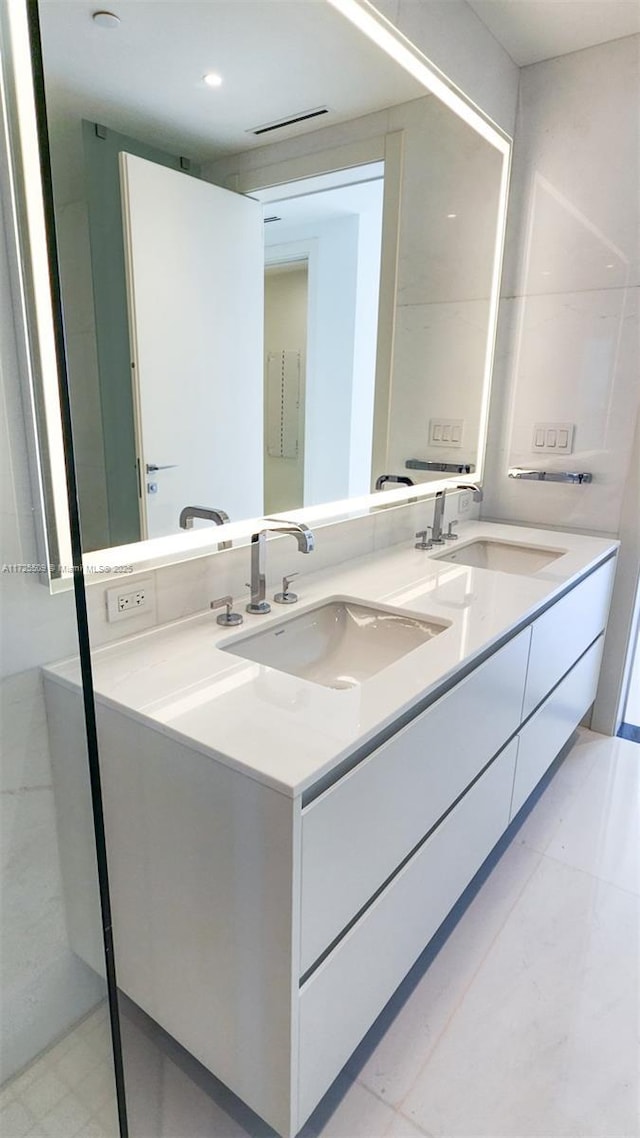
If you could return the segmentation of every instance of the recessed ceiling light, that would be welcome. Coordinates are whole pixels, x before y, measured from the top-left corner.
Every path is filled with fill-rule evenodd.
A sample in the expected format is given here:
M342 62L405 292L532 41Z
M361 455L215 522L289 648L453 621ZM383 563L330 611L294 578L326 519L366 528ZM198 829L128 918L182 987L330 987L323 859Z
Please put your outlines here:
M612 269L615 267L614 263L607 263L606 266L607 269Z
M448 219L453 219L457 218L457 214L455 213L448 213L447 216Z
M211 72L204 75L204 83L213 88L221 86L223 81L221 76L213 72Z
M120 18L113 13L106 11L95 11L92 17L94 22L101 27L113 29L118 27L120 23Z

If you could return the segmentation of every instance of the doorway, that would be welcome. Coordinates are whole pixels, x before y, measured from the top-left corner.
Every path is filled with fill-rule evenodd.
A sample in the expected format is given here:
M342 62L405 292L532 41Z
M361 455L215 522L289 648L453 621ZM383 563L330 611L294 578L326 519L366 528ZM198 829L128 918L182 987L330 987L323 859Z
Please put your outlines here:
M378 328L384 177L384 162L380 161L251 192L263 205L265 231L265 509L267 513L369 493L370 485ZM266 298L277 295L296 297L289 330L283 323L282 304ZM268 327L270 306L278 310L279 341ZM277 367L281 376L280 441L277 437ZM302 275L306 270L306 328L302 328ZM299 390L297 416L293 407L294 391ZM287 441L288 454L269 452L280 451ZM300 355L299 379L296 372L298 351Z

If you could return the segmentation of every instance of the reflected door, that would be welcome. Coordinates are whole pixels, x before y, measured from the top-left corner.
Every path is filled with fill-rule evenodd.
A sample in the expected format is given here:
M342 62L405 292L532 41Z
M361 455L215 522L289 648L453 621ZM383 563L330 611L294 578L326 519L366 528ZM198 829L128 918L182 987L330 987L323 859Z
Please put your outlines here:
M120 155L133 383L143 536L151 538L178 532L180 511L188 504L222 509L233 519L260 515L263 510L262 436L263 432L262 346L263 342L263 253L262 208L256 201L125 152Z

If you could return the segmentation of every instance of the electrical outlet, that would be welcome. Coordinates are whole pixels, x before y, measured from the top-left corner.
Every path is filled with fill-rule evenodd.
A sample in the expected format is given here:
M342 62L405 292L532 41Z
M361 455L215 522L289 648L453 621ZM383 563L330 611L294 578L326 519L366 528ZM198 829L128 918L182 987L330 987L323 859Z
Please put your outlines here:
M154 581L150 578L127 585L123 582L115 587L105 590L108 622L110 622L133 618L149 611L155 606Z
M473 496L471 491L464 491L459 494L458 503L458 514L461 515L469 513L472 504Z

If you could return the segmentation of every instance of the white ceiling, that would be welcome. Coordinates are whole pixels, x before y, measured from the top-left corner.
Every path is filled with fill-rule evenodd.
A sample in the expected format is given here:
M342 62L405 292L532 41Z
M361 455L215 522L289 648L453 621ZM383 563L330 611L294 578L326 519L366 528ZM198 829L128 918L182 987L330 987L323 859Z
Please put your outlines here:
M640 32L640 0L466 0L518 66L524 66Z
M84 117L159 146L200 161L274 141L424 96L425 88L323 0L109 0L108 9L120 17L120 25L113 29L96 26L91 14L105 5L94 0L39 0L48 109L54 130L64 119ZM256 138L247 130L327 104L331 113L307 123ZM223 75L223 86L213 90L203 83L203 75L211 70Z

